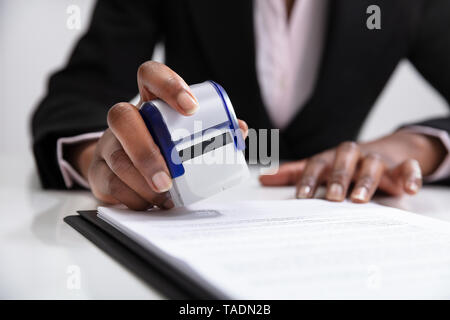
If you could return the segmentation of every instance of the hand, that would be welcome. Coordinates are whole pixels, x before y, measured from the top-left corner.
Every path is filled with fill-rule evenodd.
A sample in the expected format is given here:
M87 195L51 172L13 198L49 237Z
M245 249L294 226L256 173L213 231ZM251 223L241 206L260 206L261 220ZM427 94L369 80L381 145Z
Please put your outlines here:
M110 204L116 204L121 203L134 210L143 210L155 205L164 209L169 209L174 205L168 196L167 192L172 186L172 181L163 157L148 130L136 107L129 103L123 102L115 105L110 109L107 119L109 127L98 141L85 143L72 149L70 161L75 167L88 181L92 191L96 198L103 202ZM193 114L198 107L197 101L184 80L168 67L156 62L150 61L141 65L138 71L138 85L141 98L138 107L145 101L160 98L181 114L187 116ZM247 125L241 120L239 124L243 132L247 132Z
M378 189L396 197L405 193L413 195L417 193L422 185L422 174L428 175L433 172L442 161L446 152L441 142L434 138L405 131L399 131L391 135L369 143L344 142L336 148L323 152L310 158L282 165L275 175L260 175L260 181L264 186L296 185L296 194L299 199L312 198L320 184L327 184L326 199L332 201L343 201L349 192L350 184L355 182L350 194L351 201L358 203L367 203Z

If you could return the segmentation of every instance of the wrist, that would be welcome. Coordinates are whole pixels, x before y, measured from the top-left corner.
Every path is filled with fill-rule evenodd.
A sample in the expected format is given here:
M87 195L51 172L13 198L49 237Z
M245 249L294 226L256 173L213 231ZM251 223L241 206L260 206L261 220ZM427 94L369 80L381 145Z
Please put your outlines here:
M93 159L97 143L98 140L89 140L91 141L84 142L70 146L68 146L66 151L68 156L67 157L68 161L72 166L84 179L88 180L88 175L89 167Z

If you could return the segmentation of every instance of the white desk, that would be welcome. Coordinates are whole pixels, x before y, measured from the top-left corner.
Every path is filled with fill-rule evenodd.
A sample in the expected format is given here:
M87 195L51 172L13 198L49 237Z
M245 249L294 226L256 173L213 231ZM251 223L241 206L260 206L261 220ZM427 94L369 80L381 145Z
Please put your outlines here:
M162 297L69 226L63 222L63 218L81 209L94 209L97 205L95 199L87 192L44 191L40 189L32 157L28 155L17 157L0 155L0 298L37 299L157 299ZM378 198L377 202L431 217L450 221L450 188L427 187L415 197L404 197L400 199ZM271 199L287 199L293 197L294 191L292 187L274 188L261 188L256 179L257 173L255 169L254 178L246 184L220 194L210 200ZM72 265L80 270L80 289L67 287L67 282Z

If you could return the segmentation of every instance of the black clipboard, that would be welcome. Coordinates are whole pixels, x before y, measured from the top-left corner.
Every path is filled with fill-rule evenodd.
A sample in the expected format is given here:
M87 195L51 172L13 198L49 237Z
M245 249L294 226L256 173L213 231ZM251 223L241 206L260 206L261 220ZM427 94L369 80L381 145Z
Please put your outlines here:
M127 268L151 287L157 290L163 295L171 299L228 299L228 297L205 281L194 276L152 251L145 248L97 216L97 211L78 211L78 215L64 217L64 221L118 262Z

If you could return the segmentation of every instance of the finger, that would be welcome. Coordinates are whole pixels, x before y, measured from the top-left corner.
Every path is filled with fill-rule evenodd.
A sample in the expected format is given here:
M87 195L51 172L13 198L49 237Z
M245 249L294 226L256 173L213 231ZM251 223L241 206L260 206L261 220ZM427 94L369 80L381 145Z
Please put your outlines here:
M176 110L185 115L191 115L198 109L198 101L192 93L189 87L179 75L165 65L154 61L150 61L141 65L138 70L138 86L141 97L141 101L148 101L158 97L163 100Z
M300 161L287 163L280 166L278 170L275 174L260 175L259 179L261 184L265 186L275 186L294 185L298 182L301 175L301 173L304 168L306 164L306 160L302 160Z
M118 176L121 180L133 190L142 198L148 202L158 206L159 207L169 208L164 206L167 200L167 195L153 192L142 175L140 173L134 166L132 162L120 144L120 143L108 129L100 141L99 141L97 150L113 173Z
M327 189L326 199L332 201L342 201L345 199L350 183L355 172L356 167L360 158L360 151L358 145L353 142L345 142L340 144L336 151L336 154L333 166L329 179Z
M373 196L379 185L381 179L383 175L385 168L384 163L379 156L374 154L369 154L371 155L366 156L362 162L361 165L356 182L350 197L353 202L358 203L365 203L369 201Z
M396 167L388 171L388 174L385 174L382 179L380 185L380 189L394 196L401 196L405 191L409 194L414 194L418 192L422 185L422 176L421 169L419 163L415 160L407 160L402 163Z
M308 161L302 173L297 185L296 192L297 198L300 199L312 198L313 197L318 186L322 183L323 179L324 173L329 164L324 158L319 156L315 156Z
M113 134L118 140L135 167L144 178L154 192L161 193L168 191L172 186L172 182L164 159L158 147L153 140L143 120L138 111L133 105L126 103L119 103L112 107L108 114L108 124Z
M150 207L150 203L143 199L135 192L124 183L110 170L105 161L100 161L96 162L90 172L92 184L95 186L92 191L96 197L100 200L113 198L133 210L144 210Z
M417 160L409 159L404 162L399 166L397 171L399 179L402 185L405 192L412 195L416 194L422 186L423 181L422 176L422 172L419 164Z
M242 134L244 138L244 140L247 138L248 134L248 126L246 122L242 120L238 120L238 123L240 128L242 132Z

